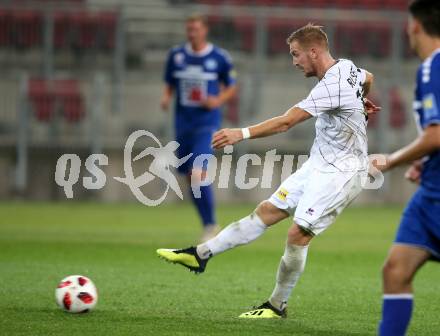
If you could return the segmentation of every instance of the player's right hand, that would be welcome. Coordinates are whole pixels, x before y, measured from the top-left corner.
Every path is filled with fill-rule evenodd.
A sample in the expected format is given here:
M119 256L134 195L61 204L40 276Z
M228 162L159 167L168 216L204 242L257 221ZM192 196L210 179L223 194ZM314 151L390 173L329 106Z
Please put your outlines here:
M375 105L372 101L367 98L364 98L364 107L367 114L368 115L373 115L380 111L381 109L381 107Z
M407 171L406 170L405 176L409 181L419 184L421 180L421 176L423 164L420 160L418 160L414 162L413 163Z
M166 112L166 110L167 112L170 104L170 98L164 95L165 96L162 96L160 103L161 109Z
M218 131L214 133L212 141L212 148L217 149L221 149L228 145L232 145L242 140L243 140L242 130L238 128L231 129L227 128Z

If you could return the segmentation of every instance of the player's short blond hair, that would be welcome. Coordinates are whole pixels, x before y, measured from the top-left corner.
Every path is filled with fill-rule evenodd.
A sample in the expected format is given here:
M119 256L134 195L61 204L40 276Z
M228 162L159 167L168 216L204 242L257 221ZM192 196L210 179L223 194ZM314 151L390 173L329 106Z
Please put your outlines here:
M324 31L322 26L315 25L310 23L298 29L290 34L286 41L289 46L293 41L297 41L301 46L307 47L313 44L317 44L323 46L328 50L329 46L327 34Z
M186 23L195 22L200 22L205 26L207 27L208 26L208 22L207 17L199 13L194 13L190 15L185 19Z

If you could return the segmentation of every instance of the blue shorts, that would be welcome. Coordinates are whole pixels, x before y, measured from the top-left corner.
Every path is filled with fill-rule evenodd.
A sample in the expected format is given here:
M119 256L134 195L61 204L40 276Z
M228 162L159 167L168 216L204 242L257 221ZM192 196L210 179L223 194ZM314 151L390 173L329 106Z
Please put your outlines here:
M188 133L176 136L176 140L180 145L177 151L177 155L179 159L191 153L194 154L185 163L178 167L178 171L183 174L187 174L191 171L194 165L194 161L196 157L202 154L213 154L213 150L211 146L212 137L215 130L209 129L205 129L201 130L197 130L193 133ZM198 167L194 167L206 170L207 164L205 160L203 164Z
M440 198L433 198L425 195L422 188L419 188L408 204L403 214L399 228L396 236L395 243L420 247L430 252L432 260L440 261Z

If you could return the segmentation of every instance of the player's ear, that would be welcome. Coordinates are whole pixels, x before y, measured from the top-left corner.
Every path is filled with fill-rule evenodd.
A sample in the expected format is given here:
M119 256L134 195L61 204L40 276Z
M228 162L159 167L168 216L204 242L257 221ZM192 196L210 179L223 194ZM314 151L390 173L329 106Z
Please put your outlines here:
M311 47L309 50L309 54L311 58L315 60L316 58L317 60L318 53L316 47Z
M410 22L407 24L409 25L408 28L411 32L413 34L419 34L422 32L423 28L420 22L416 18L412 17L410 17Z

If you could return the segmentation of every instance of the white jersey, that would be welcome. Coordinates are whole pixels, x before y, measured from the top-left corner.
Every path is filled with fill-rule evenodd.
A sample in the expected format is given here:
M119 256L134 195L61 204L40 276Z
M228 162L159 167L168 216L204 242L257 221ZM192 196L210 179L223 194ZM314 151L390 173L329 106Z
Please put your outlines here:
M308 97L296 105L317 118L315 125L316 135L310 155L311 164L317 169L324 172L347 171L356 171L368 169L368 159L367 136L366 132L367 122L362 99L363 95L363 87L366 77L366 71L357 67L351 60L341 59L326 71L324 76L311 91Z

